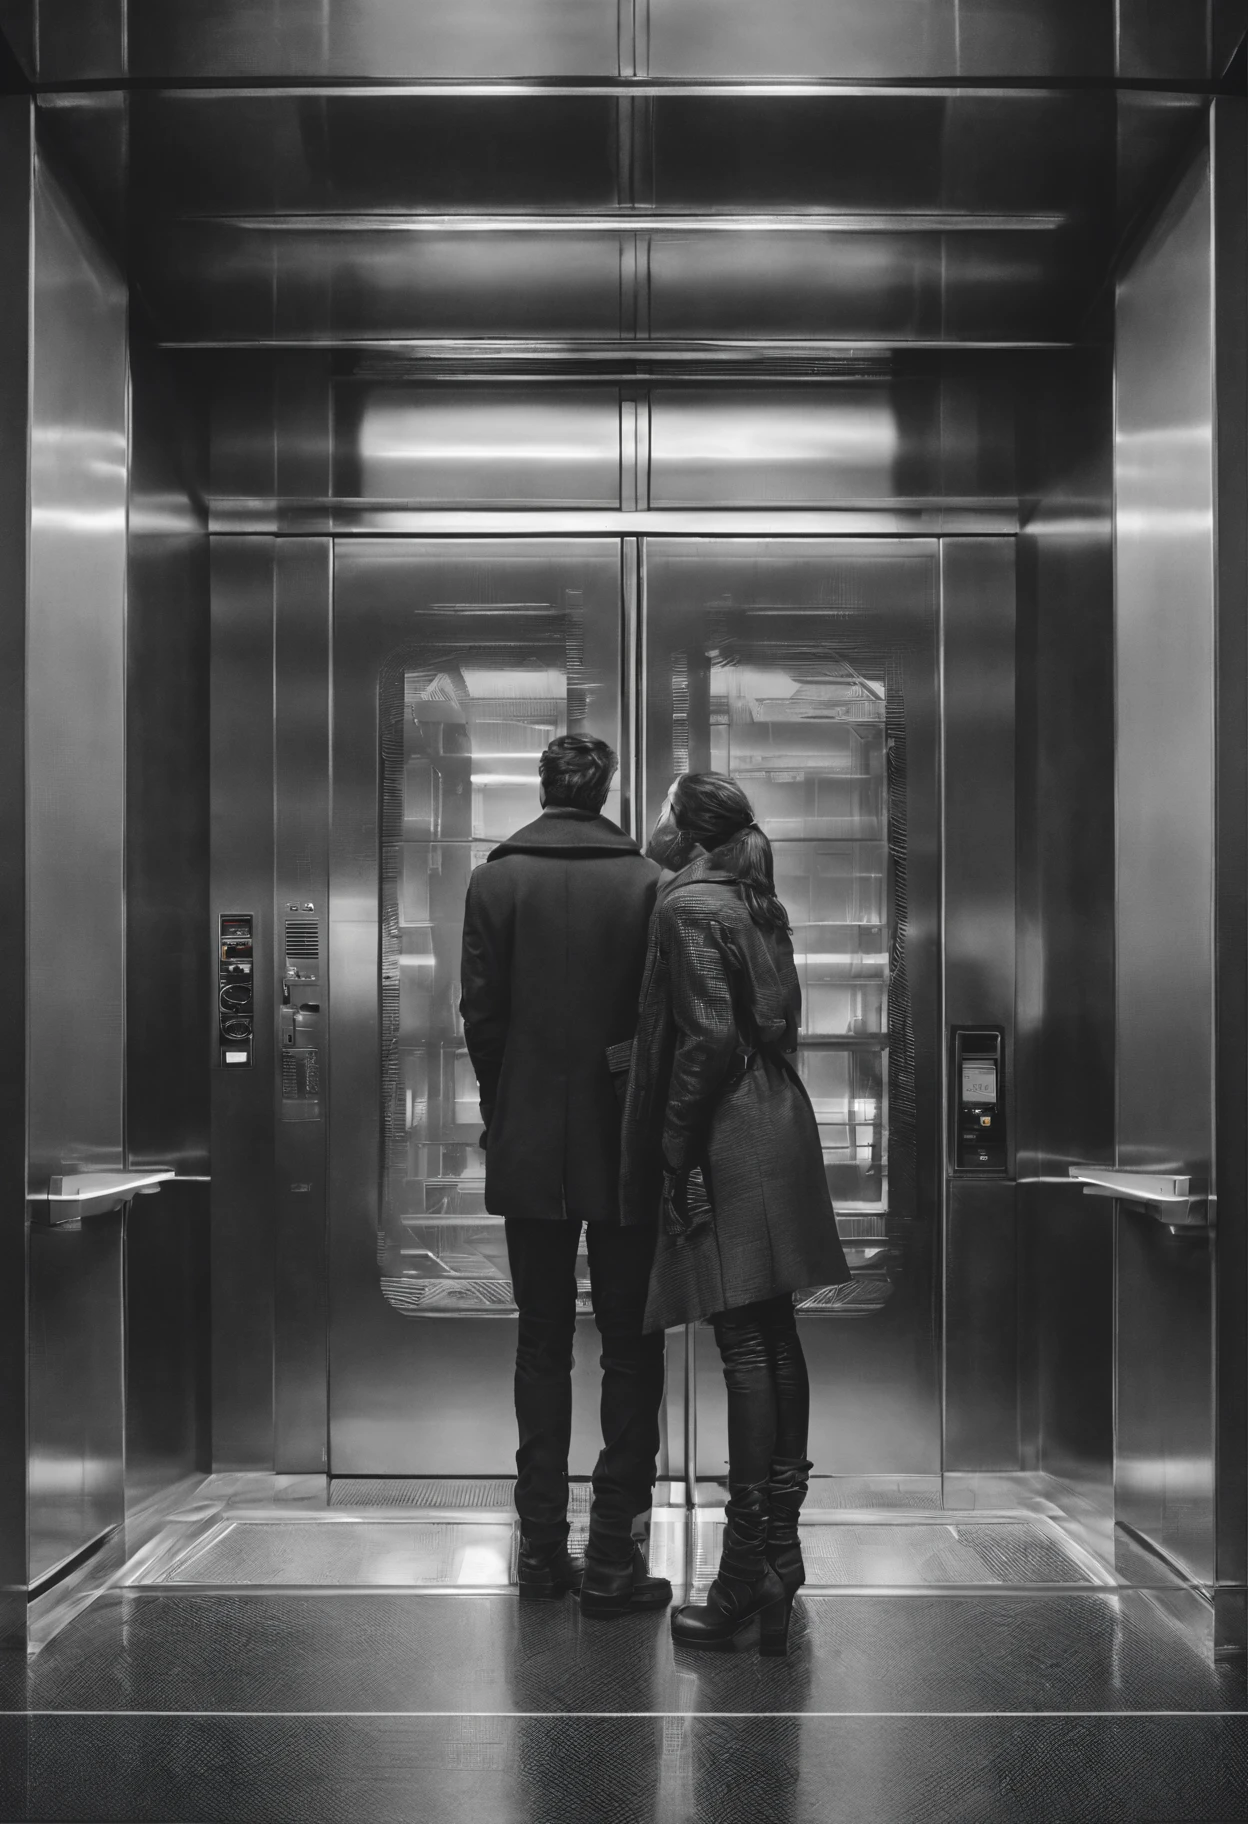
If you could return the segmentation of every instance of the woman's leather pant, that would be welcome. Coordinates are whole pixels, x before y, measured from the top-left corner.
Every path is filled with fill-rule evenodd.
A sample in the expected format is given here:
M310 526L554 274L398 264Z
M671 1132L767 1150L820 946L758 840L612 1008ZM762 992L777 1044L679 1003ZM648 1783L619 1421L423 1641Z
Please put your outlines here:
M724 1367L728 1404L729 1482L735 1487L768 1481L774 1459L799 1460L806 1456L809 1415L809 1379L796 1324L792 1296L787 1294L715 1315L711 1320Z

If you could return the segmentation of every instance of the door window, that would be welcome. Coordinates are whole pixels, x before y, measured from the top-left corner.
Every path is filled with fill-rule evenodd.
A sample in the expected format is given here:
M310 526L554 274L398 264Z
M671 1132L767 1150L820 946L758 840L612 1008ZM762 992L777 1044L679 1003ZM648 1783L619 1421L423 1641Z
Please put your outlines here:
M740 781L773 845L778 893L789 913L803 1006L797 1063L818 1119L829 1189L855 1278L845 1287L807 1289L804 1307L859 1314L880 1308L892 1294L902 1260L898 1242L914 1212L914 1022L909 980L907 695L933 698L934 569L930 547L778 540L652 540L647 547L647 795L656 805L673 777L686 770L727 772Z

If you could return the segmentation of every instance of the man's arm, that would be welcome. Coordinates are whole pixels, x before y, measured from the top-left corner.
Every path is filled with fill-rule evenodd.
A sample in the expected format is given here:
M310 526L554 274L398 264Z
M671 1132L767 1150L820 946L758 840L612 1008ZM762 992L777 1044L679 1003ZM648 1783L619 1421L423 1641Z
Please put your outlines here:
M461 965L461 1012L467 1045L479 1086L482 1119L487 1131L492 1120L506 1044L510 1013L512 933L510 896L499 894L497 876L487 886L485 878L491 863L477 868L470 879L466 900Z

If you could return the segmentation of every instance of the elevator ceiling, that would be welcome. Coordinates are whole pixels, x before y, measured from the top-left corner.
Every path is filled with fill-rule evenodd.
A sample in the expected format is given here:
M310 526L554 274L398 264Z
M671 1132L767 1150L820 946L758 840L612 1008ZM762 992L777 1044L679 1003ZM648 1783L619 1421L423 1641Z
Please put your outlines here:
M466 348L576 357L697 350L842 351L857 349L1058 345L1095 335L1097 294L1131 220L1156 193L1207 103L1198 94L1065 90L848 89L759 92L584 85L568 89L152 90L45 96L40 111L45 142L61 153L113 238L162 341L188 346L403 346L437 356Z
M1243 30L1243 0L940 0L684 0L374 0L89 0L2 0L0 20L29 69L42 82L128 77L162 80L399 80L651 76L660 78L929 80L1014 78L1047 81L1125 79L1202 81L1223 68Z

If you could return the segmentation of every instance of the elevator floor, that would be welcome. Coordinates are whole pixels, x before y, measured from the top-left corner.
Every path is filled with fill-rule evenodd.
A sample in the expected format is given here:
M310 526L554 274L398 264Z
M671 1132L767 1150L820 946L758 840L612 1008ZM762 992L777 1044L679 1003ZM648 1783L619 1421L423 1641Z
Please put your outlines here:
M426 1507L415 1488L395 1504L328 1496L323 1479L212 1478L26 1663L0 1657L0 1818L398 1824L555 1824L592 1817L613 1824L937 1824L988 1821L1235 1819L1248 1810L1248 1694L1243 1663L1215 1664L1209 1605L1177 1583L1130 1581L1134 1560L1099 1558L1055 1505L1032 1494L1004 1513L1000 1485L978 1491L996 1502L962 1509L824 1507L811 1511L809 1558L825 1581L802 1592L788 1660L760 1660L748 1634L731 1653L704 1656L673 1646L665 1615L589 1622L574 1601L520 1604L511 1586L511 1516L458 1486L456 1509ZM718 1520L709 1488L694 1521L670 1499L655 1509L651 1555L680 1581L708 1574ZM858 1585L864 1563L878 1576L884 1548L928 1582Z

